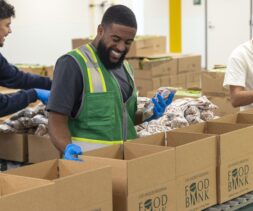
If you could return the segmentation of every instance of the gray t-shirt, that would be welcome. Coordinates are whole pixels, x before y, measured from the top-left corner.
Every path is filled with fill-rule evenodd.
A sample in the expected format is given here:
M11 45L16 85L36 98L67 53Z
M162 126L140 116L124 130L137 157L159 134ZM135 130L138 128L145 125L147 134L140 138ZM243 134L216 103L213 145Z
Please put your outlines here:
M58 59L55 67L53 83L52 82L51 94L47 106L47 111L52 111L63 114L70 117L75 117L78 111L81 104L82 99L83 83L84 83L80 68L76 62L70 55L65 55ZM128 77L125 71L123 66L117 69L111 70L118 82L121 89L122 96L124 103L131 95L133 90L130 85Z

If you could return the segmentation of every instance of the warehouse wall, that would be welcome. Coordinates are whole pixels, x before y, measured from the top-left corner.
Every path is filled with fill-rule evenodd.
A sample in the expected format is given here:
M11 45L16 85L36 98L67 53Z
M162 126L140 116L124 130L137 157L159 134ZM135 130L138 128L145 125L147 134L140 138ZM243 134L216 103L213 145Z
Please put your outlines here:
M58 57L71 49L71 39L74 38L90 36L96 32L97 25L100 21L103 13L103 10L99 7L90 10L88 6L91 1L85 0L42 0L8 0L8 2L14 5L16 9L16 17L13 21L12 27L13 31L6 40L5 45L0 51L2 53L7 57L10 62L15 63L25 63L50 65L54 64ZM112 0L111 2L124 4L133 9L137 17L138 23L138 34L157 34L168 35L168 10L167 1L163 0L159 0L155 1L151 0L143 0ZM93 0L95 4L103 2L101 0Z
M89 21L89 13L87 4L87 1L81 0L72 0L43 0L45 1L37 0L10 0L8 1L16 7L16 17L13 21L13 25L12 26L13 32L6 40L5 46L1 51L8 59L10 62L19 63L29 63L50 64L54 64L58 56L59 56L71 49L71 38L89 36L91 28Z
M203 0L201 5L193 5L193 1L185 0L181 0L182 4L182 52L185 53L197 53L202 55L202 65L204 68L205 64L205 0L204 2Z

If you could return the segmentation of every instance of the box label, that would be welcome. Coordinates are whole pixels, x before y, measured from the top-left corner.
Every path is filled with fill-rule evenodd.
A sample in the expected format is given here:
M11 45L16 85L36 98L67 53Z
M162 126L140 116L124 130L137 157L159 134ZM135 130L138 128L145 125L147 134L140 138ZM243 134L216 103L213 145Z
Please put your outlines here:
M167 209L168 204L168 200L167 187L164 187L141 194L139 197L141 199L139 203L139 211L166 211Z
M208 207L212 200L213 194L213 185L214 181L211 181L212 177L211 177L209 172L204 172L202 173L186 179L185 182L184 191L185 209L188 210L202 209Z
M248 189L249 183L250 168L249 161L250 160L246 159L232 164L228 166L227 178L228 182L227 188L229 193L230 193L229 196L232 196Z

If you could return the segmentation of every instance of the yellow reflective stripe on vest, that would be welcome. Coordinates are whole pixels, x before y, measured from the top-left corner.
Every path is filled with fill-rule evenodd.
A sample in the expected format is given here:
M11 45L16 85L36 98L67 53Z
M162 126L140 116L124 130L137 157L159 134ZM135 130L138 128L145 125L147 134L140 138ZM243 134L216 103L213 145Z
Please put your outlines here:
M103 91L106 92L107 90L103 74L102 75L101 67L100 69L99 65L97 69L100 75L101 79L102 87L103 87ZM97 65L98 64L95 53L94 52L92 48L91 48L89 44L86 45L86 46L91 53L94 61Z
M90 74L90 69L91 68L87 67L87 71L89 83L90 91L92 94L94 91L92 80L91 73ZM81 52L79 49L75 49L76 52L82 57L85 62L86 63L87 63L87 59L85 57Z
M99 144L105 144L110 145L119 144L123 144L123 141L111 141L97 140L84 138L76 137L72 137L73 142L74 141L78 141L90 143Z

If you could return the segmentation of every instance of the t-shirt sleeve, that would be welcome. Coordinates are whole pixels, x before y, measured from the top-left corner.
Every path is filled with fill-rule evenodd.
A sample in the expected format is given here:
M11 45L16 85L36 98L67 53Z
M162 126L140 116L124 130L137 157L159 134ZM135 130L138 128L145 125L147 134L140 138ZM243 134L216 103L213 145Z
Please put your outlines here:
M69 55L66 55L60 58L59 58L56 64L54 74L50 97L47 106L47 110L55 112L60 113L69 117L74 117L77 112L79 108L83 88L82 75L79 66L75 60Z
M243 55L238 53L239 52L235 52L236 55L232 55L229 59L227 69L225 75L223 86L227 88L231 85L245 87L246 85L247 63L244 61Z

